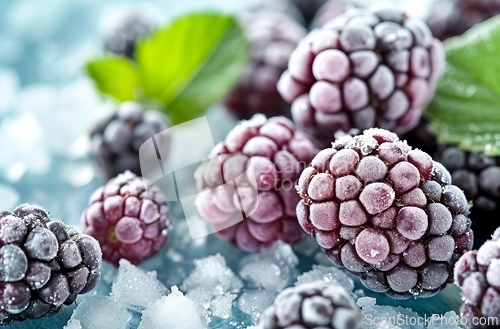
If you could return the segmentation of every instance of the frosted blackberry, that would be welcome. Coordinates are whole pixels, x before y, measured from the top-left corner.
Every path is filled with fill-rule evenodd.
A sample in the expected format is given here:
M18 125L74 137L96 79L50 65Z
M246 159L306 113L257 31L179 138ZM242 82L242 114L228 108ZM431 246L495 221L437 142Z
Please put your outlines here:
M500 224L500 158L488 156L483 153L465 151L455 146L445 145L440 145L435 154L436 161L440 161L451 173L453 184L457 186L463 190L467 199L473 202L473 206L471 209L470 219L472 220L472 227L476 236L476 246L478 246L492 235L494 231Z
M306 30L289 16L280 13L267 11L258 11L240 15L239 19L252 45L249 62L243 76L235 87L229 94L225 102L226 107L239 119L249 119L254 113L262 113L268 116L281 115L289 116L291 106L283 100L277 90L276 86L281 74L285 71L290 55L299 42L306 34Z
M304 17L305 20L307 25L310 25L313 20L314 20L316 15L321 9L323 5L329 1L327 0L287 0L289 1L295 5L300 11Z
M247 251L257 251L279 240L292 244L302 238L302 231L297 222L295 208L299 200L294 187L302 169L306 167L317 152L316 148L304 134L296 131L292 122L284 117L267 118L262 115L256 115L249 120L240 122L227 136L224 141L215 146L209 157L197 170L195 175L199 192L196 203L199 214L210 223L218 236Z
M329 0L320 7L317 11L311 24L311 28L320 28L329 21L343 14L350 9L357 7L363 7L358 5L357 1L347 0Z
M278 294L273 304L263 312L260 318L258 328L263 329L300 328L351 329L357 329L362 328L361 321L361 315L359 309L350 295L338 284L327 283L323 281L316 281L302 284L293 287L287 288Z
M51 316L57 313L63 304L71 305L78 295L88 292L94 288L99 279L102 256L100 247L97 241L92 237L76 232L73 228L67 227L61 221L49 219L47 212L37 206L24 204L12 211L0 211L0 326L29 319Z
M476 24L484 21L496 15L500 14L500 3L495 0L441 0L434 3L430 14L427 19L427 22L432 31L434 36L442 40L455 36L460 35Z
M472 249L473 235L468 216L469 204L462 191L454 185L450 185L451 177L444 167L422 151L413 149L393 133L379 128L372 128L357 136L344 136L336 140L330 148L324 149L312 160L311 165L303 171L298 182L297 190L302 200L297 204L297 215L299 223L305 232L315 237L319 245L333 263L359 276L366 287L378 292L384 292L392 298L428 297L437 293L449 283L454 263L463 252Z
M478 319L483 318L481 323L489 323L490 325L483 328L496 328L500 321L500 242L498 239L499 231L497 231L491 240L486 241L478 250L470 251L464 254L455 265L454 276L455 283L461 288L462 293L462 297L465 303L462 308L461 315L467 322L467 328L480 328L474 325Z
M288 70L283 73L278 84L278 89L284 99L292 104L292 115L298 127L311 135L320 146L328 146L337 131L348 131L352 128L364 129L376 126L400 132L408 131L418 123L423 108L431 99L437 81L444 69L444 52L440 41L434 38L426 24L417 19L409 18L405 13L394 7L385 7L376 6L365 9L352 9L328 22L320 28L314 29L299 44L292 54L288 64Z
M135 48L139 39L149 34L152 28L151 24L147 21L145 17L138 15L129 15L122 20L115 28L106 39L104 47L107 52L109 52L132 59L134 58Z
M138 264L157 253L166 243L172 226L172 221L169 208L163 193L155 184L148 188L144 179L128 171L126 171L96 190L89 199L89 206L82 214L82 221L87 233L97 239L102 247L103 259L118 267L119 259L124 258L134 264ZM64 253L72 254L74 249L71 244L64 247Z
M141 172L139 157L139 150L142 144L156 134L168 128L166 116L155 110L148 110L144 111L140 104L133 102L126 102L120 104L116 112L104 118L96 124L90 134L92 155L108 179L116 176L128 169L139 176ZM162 155L169 151L163 146L168 145L168 139L161 142L162 148ZM164 132L162 139L166 136Z

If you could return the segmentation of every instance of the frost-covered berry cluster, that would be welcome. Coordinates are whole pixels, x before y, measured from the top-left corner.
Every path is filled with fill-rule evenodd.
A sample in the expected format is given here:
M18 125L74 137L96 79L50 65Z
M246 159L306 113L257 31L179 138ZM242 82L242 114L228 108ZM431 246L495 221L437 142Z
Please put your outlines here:
M487 323L494 324L494 318L499 324L500 318L500 228L494 232L492 239L483 244L477 251L470 251L464 254L458 261L455 266L454 275L455 282L461 289L463 298L465 302L461 313L462 317L466 319L468 328L476 328L479 319L483 318L482 323Z
M302 172L297 188L302 200L297 207L297 216L304 231L313 236L332 262L360 276L364 285L374 291L385 292L393 298L426 297L434 295L450 282L450 274L458 257L472 247L473 235L468 217L469 205L462 191L451 183L451 177L447 170L423 151L413 149L391 132L376 127L364 131L363 135L341 137L329 148L322 150L312 161L311 165Z
M211 223L217 235L248 251L257 251L277 240L293 243L298 241L303 234L298 224L295 209L299 199L294 189L295 183L302 171L318 151L305 134L296 131L292 122L284 117L275 117L268 119L262 115L256 115L249 120L240 122L227 136L224 141L215 146L208 159L198 168L196 175L199 193L196 202L197 209L204 219Z
M303 283L291 288L284 289L276 298L273 304L261 315L258 329L304 328L347 329L357 329L361 328L361 316L358 308L352 298L343 287L337 284L329 283L321 280L308 283Z
M297 126L314 137L319 145L326 146L331 142L335 133L339 130L348 131L352 128L365 129L375 126L400 132L408 131L418 123L422 110L431 99L438 79L444 70L444 53L440 41L434 38L430 30L424 22L415 18L409 18L406 13L395 7L376 6L366 9L353 9L331 20L322 27L312 31L300 43L291 55L287 71L282 76L277 87L285 100L292 103L292 115Z
M103 172L109 180L114 177L128 169L139 176L141 171L139 156L139 148L149 139L168 128L166 117L158 111L154 110L144 110L141 104L134 102L126 102L120 104L115 112L110 115L103 118L96 124L90 134L92 155ZM167 152L169 143L168 135L164 133L156 137L161 138L162 152Z
M246 69L239 82L228 95L224 103L227 108L239 119L248 119L258 112L269 116L282 115L289 116L291 106L283 100L276 87L281 74L286 70L289 57L299 42L306 34L306 30L289 16L281 13L269 11L257 11L240 15L239 20L252 44L250 54L250 59Z
M24 204L12 211L0 211L0 327L14 322L54 315L58 312L63 304L69 305L74 302L78 294L84 294L93 289L99 280L102 257L101 250L97 241L88 235L80 234L73 229L64 225L61 221L49 219L47 212L40 207Z
M96 190L90 198L89 206L82 214L82 221L87 233L97 239L101 245L103 255L103 259L117 266L121 258L125 258L133 264L138 264L155 254L166 244L172 225L172 221L169 208L166 202L163 192L155 185L147 186L147 182L142 178L137 176L130 171L126 171Z

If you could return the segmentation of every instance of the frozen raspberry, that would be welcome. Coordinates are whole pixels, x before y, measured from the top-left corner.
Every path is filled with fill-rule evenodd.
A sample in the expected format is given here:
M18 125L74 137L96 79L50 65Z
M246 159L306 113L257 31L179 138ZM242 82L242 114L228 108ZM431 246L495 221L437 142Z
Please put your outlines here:
M103 259L118 267L119 259L124 258L136 265L155 254L166 244L172 225L171 215L163 193L157 186L153 185L148 188L144 179L128 171L126 171L96 190L90 198L89 206L82 214L82 219L86 232L97 239L101 245L103 255Z
M278 84L278 89L284 99L292 103L292 115L298 127L313 136L319 146L327 146L333 139L337 131L348 131L352 128L364 129L376 126L401 132L408 131L418 123L422 111L433 95L436 83L445 68L444 52L440 40L434 39L426 24L417 19L411 19L402 11L394 7L373 6L368 9L353 9L329 21L323 27L312 30L299 44L290 57L287 70L282 75Z
M477 250L467 252L459 259L455 266L454 275L455 282L461 289L462 293L462 297L465 303L462 309L461 315L467 322L467 328L479 328L473 325L481 318L485 318L480 323L488 323L492 326L484 326L484 328L498 328L492 324L500 324L500 241L494 235L493 240L488 240ZM498 235L500 231L497 230L496 235Z
M63 304L71 305L78 295L88 292L94 288L99 279L102 256L100 247L97 241L92 237L78 233L73 229L64 225L62 221L49 219L47 212L38 206L24 204L12 211L0 211L0 327L15 322L55 315Z
M141 173L139 154L139 150L142 144L152 137L168 128L166 116L155 110L146 110L145 112L140 104L133 102L126 102L120 104L116 112L109 116L104 118L95 126L90 135L92 148L91 147L92 154L98 164L108 179L116 176L128 169L139 176ZM168 153L169 140L167 134L163 133L161 137L155 136L163 140L157 142L161 147L162 155Z
M256 113L263 113L268 116L281 115L289 116L291 106L283 100L277 90L276 86L281 74L285 71L290 55L299 42L306 34L306 30L290 17L281 13L266 11L257 11L241 15L239 20L244 28L248 37L252 44L250 59L244 74L237 85L229 94L225 102L226 107L239 119L248 119Z
M423 151L413 149L393 133L379 128L366 129L362 135L341 137L328 149L321 151L301 174L297 188L302 200L297 206L297 217L303 230L315 237L319 245L334 264L343 267L359 276L367 288L386 293L392 298L428 297L437 293L449 282L454 263L463 252L472 249L473 235L468 217L469 205L462 191L454 185L450 185L451 177L445 168Z
M146 19L146 18L140 15L134 14L125 17L106 38L104 47L106 51L122 56L133 59L137 42L143 37L150 33L152 26Z
M361 321L361 315L359 309L350 295L339 284L327 283L321 280L308 283L304 283L296 286L285 289L278 294L273 304L262 313L259 323L258 329L304 328L347 329L357 329L362 328Z
M484 21L496 15L500 14L500 2L493 0L440 0L435 2L428 18L427 22L432 31L434 36L442 40L462 34L476 24Z
M228 134L226 138L213 149L208 160L199 167L195 175L199 192L196 202L198 211L202 217L211 223L217 235L247 251L257 251L271 244L277 240L293 243L301 238L302 232L298 224L295 209L299 199L294 188L301 171L306 167L317 152L316 148L304 134L296 131L292 122L284 117L267 118L262 115L256 115L249 120L241 122Z

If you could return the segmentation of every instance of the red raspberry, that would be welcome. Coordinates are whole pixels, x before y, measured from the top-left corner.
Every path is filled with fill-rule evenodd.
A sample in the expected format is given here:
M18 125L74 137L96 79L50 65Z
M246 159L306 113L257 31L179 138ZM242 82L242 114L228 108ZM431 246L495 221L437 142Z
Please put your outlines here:
M102 247L103 259L117 266L120 259L125 258L133 264L138 264L157 253L166 243L172 224L170 211L163 194L159 188L152 186L147 190L143 178L137 176L128 170L123 173L96 190L90 198L90 206L82 213L82 220L87 233L97 239Z

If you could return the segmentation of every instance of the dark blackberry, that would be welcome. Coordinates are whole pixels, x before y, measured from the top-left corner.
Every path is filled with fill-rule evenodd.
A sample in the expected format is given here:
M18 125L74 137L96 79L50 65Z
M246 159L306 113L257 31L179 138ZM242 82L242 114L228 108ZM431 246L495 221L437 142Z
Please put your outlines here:
M248 119L256 113L262 113L268 116L281 115L290 116L290 105L283 100L277 90L276 86L281 74L285 71L291 53L298 43L306 34L306 30L287 15L275 12L265 11L257 11L240 15L239 20L244 28L248 37L252 44L250 55L250 60L243 76L227 97L224 104L238 119Z
M351 8L358 7L362 7L357 4L357 1L343 0L331 0L324 3L317 11L311 23L311 28L320 28L329 21L341 15Z
M7 325L13 322L55 315L63 304L70 305L75 299L77 295L88 292L94 288L99 279L102 256L100 247L97 241L91 237L83 234L67 234L73 229L65 226L61 221L49 219L48 214L40 207L23 204L11 212L1 212L0 219L0 326Z
M204 219L211 223L217 235L244 250L255 252L270 245L277 240L293 243L299 240L303 235L296 219L295 207L300 200L295 191L294 186L301 172L318 151L305 134L296 131L292 122L284 117L267 118L262 115L255 115L252 119L240 122L227 136L224 141L215 146L208 159L197 170L195 175L199 192L196 202L197 210Z
M321 280L308 283L304 283L293 287L287 288L278 294L273 304L263 312L260 318L259 325L260 329L302 328L347 329L358 329L362 328L361 314L352 297L339 284L327 283Z
M435 37L444 40L448 38L462 34L476 24L484 21L496 15L500 14L500 2L493 0L439 0L434 3L431 12L427 18L427 22Z
M114 177L128 169L137 175L141 175L141 171L139 157L139 150L142 144L156 134L168 128L166 117L161 113L155 110L143 110L142 106L138 103L132 102L126 102L119 105L117 111L106 117L96 124L90 133L91 143L91 151L94 158L108 179ZM168 145L169 140L162 140L162 145ZM169 150L162 147L161 153ZM169 135L162 134L162 139Z
M455 146L445 145L440 145L436 153L434 158L442 163L451 173L453 184L457 186L463 190L467 199L471 201L473 205L469 218L472 220L472 228L475 234L477 247L490 237L491 235L500 224L500 158L488 156L480 152L471 152L465 151Z
M315 238L328 257L335 265L340 266L359 276L366 287L375 291L387 293L390 297L402 299L412 297L430 297L446 286L456 260L465 251L472 249L473 235L468 217L469 205L462 191L451 183L451 176L442 165L436 162L425 152L413 149L393 133L379 128L372 128L355 137L343 136L336 141L331 148L324 149L312 160L311 165L302 172L297 188L302 200L297 207L297 216L302 229Z
M120 259L124 258L136 265L155 254L166 244L172 225L171 215L163 193L157 186L153 185L148 188L147 184L143 178L137 176L130 171L126 171L96 190L90 198L89 206L82 214L82 219L86 232L97 239L101 245L104 259L117 267ZM72 253L72 246L68 245L67 253Z
M438 79L444 70L444 52L440 41L434 38L426 24L418 19L410 18L402 11L394 7L373 6L367 9L352 9L328 22L322 27L311 31L299 44L290 57L288 69L280 78L278 89L284 99L292 104L292 115L298 127L312 136L316 141L318 146L324 147L331 143L337 131L348 131L352 128L364 129L376 126L401 132L408 131L418 123L423 108L431 99Z
M289 1L295 5L299 9L303 16L306 22L307 26L309 26L314 19L317 13L323 5L329 1L327 0L287 0Z
M500 230L498 230L492 240L488 240L477 250L467 252L459 259L455 266L454 275L455 283L462 289L462 297L465 303L462 308L461 313L462 318L466 320L466 328L497 328L500 323L500 241L497 239L500 234ZM477 324L490 324L482 326Z
M134 55L137 42L140 38L145 36L151 32L152 28L150 23L146 21L146 18L140 15L129 15L122 20L115 28L106 39L104 45L105 51L109 52L132 59L134 59Z

